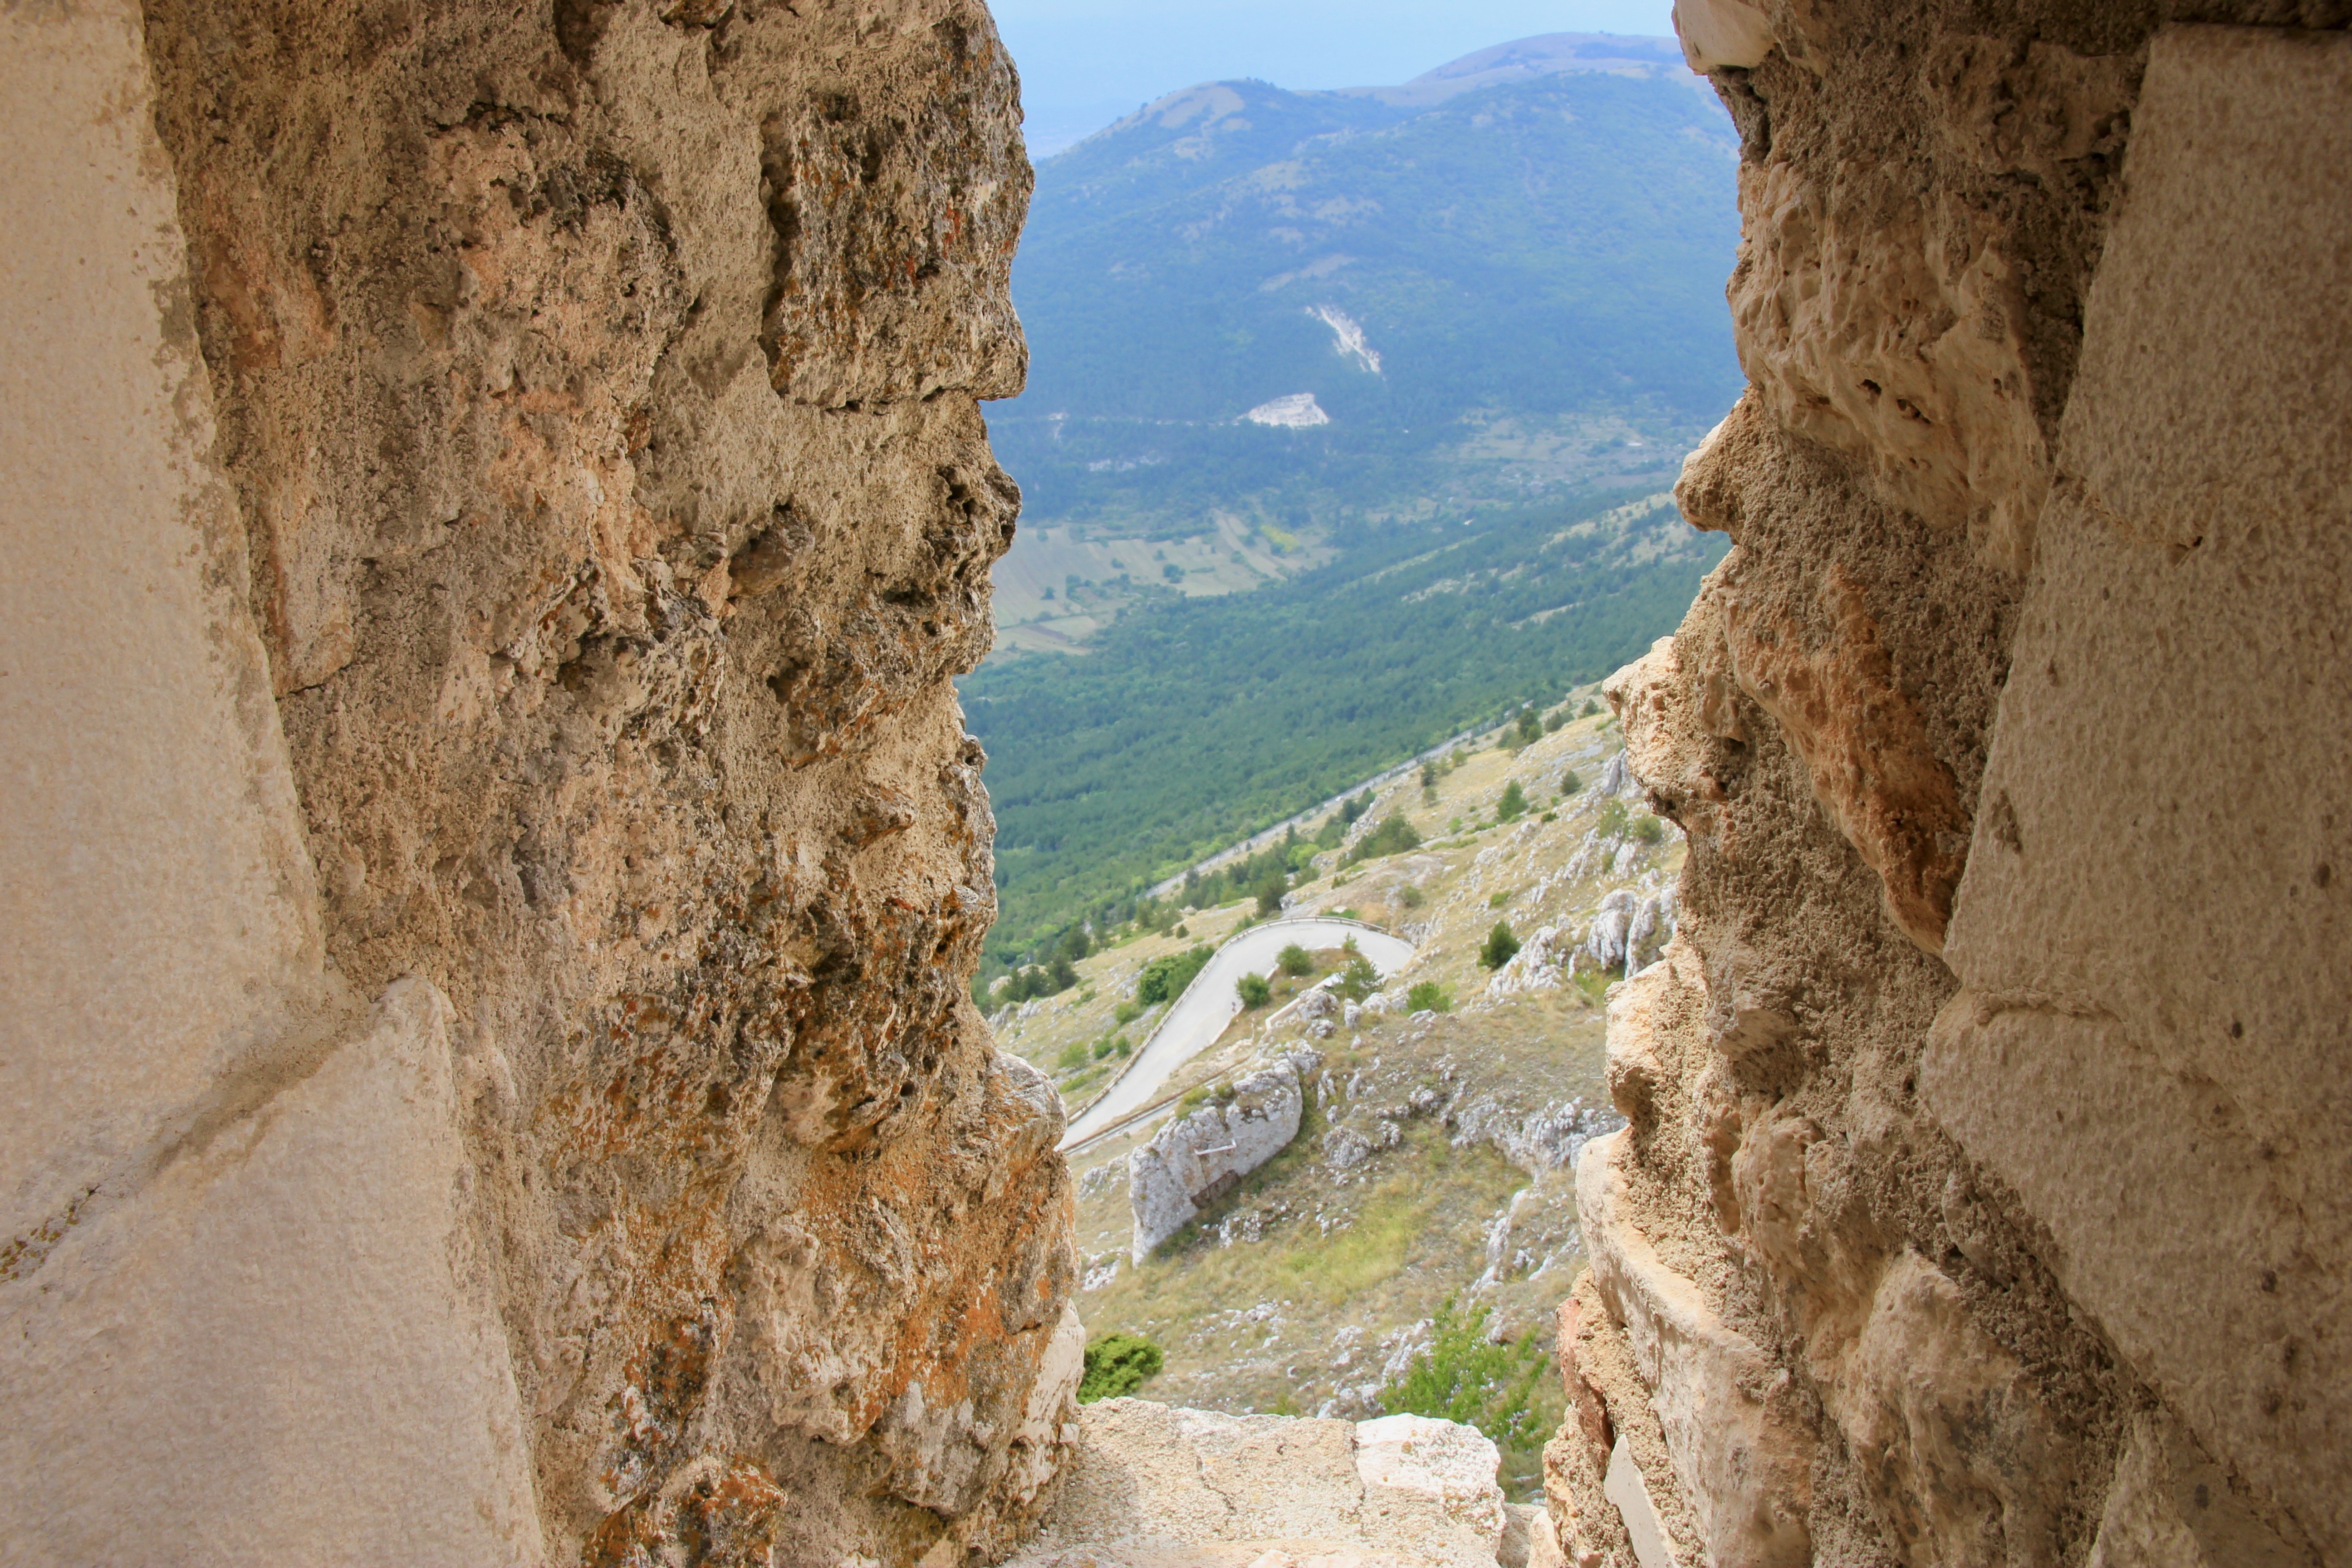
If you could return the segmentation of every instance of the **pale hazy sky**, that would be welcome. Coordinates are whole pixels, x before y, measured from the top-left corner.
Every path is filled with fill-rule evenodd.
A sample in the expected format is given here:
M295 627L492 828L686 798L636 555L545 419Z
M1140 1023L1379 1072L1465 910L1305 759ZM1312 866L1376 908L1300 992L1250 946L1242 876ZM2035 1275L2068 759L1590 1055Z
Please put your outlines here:
M1254 77L1295 89L1396 83L1490 44L1548 32L1601 32L1671 37L1670 0L991 0L1000 29L1022 73L1033 147L1049 152L1170 90L1207 79Z

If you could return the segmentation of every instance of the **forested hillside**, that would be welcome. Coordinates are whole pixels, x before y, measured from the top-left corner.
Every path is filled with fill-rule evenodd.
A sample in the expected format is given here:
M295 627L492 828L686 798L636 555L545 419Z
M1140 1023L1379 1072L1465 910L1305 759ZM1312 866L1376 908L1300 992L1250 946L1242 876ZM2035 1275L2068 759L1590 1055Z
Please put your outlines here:
M1631 503L1541 503L1486 513L1467 525L1369 524L1335 563L1245 595L1150 601L1115 622L1085 658L1035 658L984 667L961 684L969 724L990 752L986 778L998 819L997 878L1003 908L989 948L1001 964L1078 919L1220 847L1327 796L1479 721L1598 678L1637 654L1683 613L1724 542L1691 530L1662 494Z

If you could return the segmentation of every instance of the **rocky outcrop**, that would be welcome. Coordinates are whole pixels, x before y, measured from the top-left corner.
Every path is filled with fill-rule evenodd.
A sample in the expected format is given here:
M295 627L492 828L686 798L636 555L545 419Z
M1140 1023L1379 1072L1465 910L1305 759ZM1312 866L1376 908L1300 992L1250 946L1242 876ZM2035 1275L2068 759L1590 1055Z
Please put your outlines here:
M1498 1450L1474 1428L1411 1414L1360 1421L1220 1414L1117 1398L1084 1407L1072 1459L1036 1542L1010 1568L1496 1568L1498 1553L1509 1552L1515 1568L1552 1568L1559 1561L1547 1525L1513 1515L1497 1483Z
M96 3L0 16L0 110L12 139L5 513L7 978L5 1321L2 1531L13 1562L944 1563L1009 1550L1055 1463L1078 1367L1059 1105L1034 1072L997 1056L964 990L992 908L987 801L950 684L989 644L988 568L1011 538L1018 494L990 458L977 401L1019 388L1024 354L1005 282L1028 188L1011 66L979 4L761 5L562 0L551 7Z
M2352 1006L2345 887L2352 700L2342 677L2351 584L2339 546L2352 472L2340 412L2352 403L2347 215L2333 178L2352 152L2352 42L2341 6L2199 6L2177 23L2127 7L1683 0L1677 25L1743 129L1743 250L1728 290L1750 390L1685 468L1685 513L1735 542L1676 635L1609 684L1635 775L1689 838L1674 942L1612 999L1610 1089L1630 1126L1582 1152L1578 1199L1591 1264L1562 1321L1562 1361L1577 1412L1548 1453L1551 1503L1571 1554L1593 1563L2317 1563L2352 1557L2352 1323L2338 1285L2352 1263L2352 1107L2339 1072Z
M1304 1053L1238 1078L1206 1106L1171 1120L1149 1142L1129 1154L1127 1167L1132 1222L1131 1260L1140 1265L1158 1247L1289 1144L1299 1131L1305 1104L1300 1061L1314 1059Z

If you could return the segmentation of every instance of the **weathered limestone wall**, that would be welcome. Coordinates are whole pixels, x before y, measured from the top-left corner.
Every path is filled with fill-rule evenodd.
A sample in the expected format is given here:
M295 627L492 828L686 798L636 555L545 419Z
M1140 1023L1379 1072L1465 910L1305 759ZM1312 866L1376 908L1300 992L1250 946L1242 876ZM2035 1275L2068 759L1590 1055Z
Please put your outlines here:
M1035 1075L996 1055L964 992L992 905L987 805L948 679L987 647L989 565L1010 540L1018 494L991 459L976 400L1017 390L1024 359L1005 280L1029 186L1010 64L977 2L326 5L314 0L102 1L0 10L0 114L12 151L0 264L0 507L10 547L0 637L6 1219L0 1268L0 1532L12 1563L951 1563L1010 1549L1065 1441L1078 1361L1058 1105Z
M1588 1563L2299 1564L2352 1561L2352 938L2343 873L2352 850L2352 16L2342 5L2127 5L1885 0L1682 0L1678 25L1742 126L1744 247L1728 290L1750 391L1684 473L1685 513L1736 541L1678 633L1611 683L1637 774L1690 837L1679 940L1612 1000L1610 1073L1630 1128L1584 1155L1578 1191L1592 1265L1561 1321L1577 1413L1549 1451L1555 1517Z

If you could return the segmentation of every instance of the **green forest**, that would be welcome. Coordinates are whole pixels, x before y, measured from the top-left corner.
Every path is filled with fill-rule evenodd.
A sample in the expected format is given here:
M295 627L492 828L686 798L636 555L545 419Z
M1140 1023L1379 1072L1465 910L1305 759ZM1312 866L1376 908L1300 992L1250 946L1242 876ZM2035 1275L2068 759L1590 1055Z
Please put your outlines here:
M1486 511L1470 523L1364 525L1337 563L1244 595L1149 601L1105 630L1093 654L992 662L960 682L968 724L990 752L985 777L997 816L996 877L1003 910L987 945L992 971L1039 955L1063 932L1187 865L1454 734L1609 673L1676 624L1726 543L1690 529L1669 506L1625 508L1622 495Z

